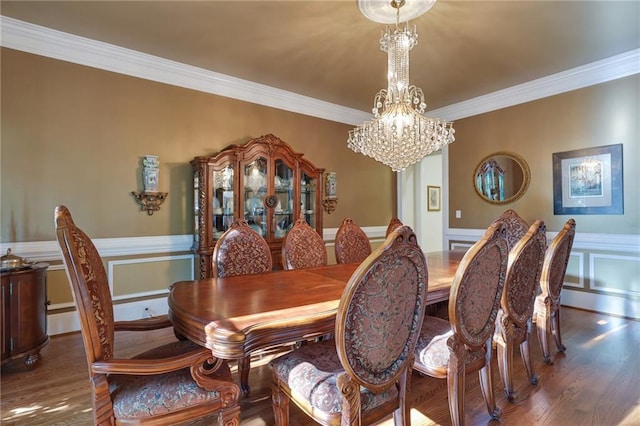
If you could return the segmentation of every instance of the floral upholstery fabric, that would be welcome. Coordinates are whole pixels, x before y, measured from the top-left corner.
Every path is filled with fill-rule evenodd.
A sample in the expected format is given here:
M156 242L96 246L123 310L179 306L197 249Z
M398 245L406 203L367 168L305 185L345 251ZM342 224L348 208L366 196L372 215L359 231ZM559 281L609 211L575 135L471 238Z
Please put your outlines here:
M326 340L315 344L306 345L272 361L271 366L275 375L288 385L291 391L307 400L314 408L329 413L340 413L342 409L342 398L336 383L337 377L345 372L338 357L334 340ZM361 386L362 410L366 411L397 397L397 389L392 386L388 391L378 394L374 393Z
M563 234L560 238L556 246L550 263L549 272L547 280L548 284L548 295L555 301L559 301L561 289L563 285L569 258L571 252L574 236L574 230L572 229L570 233ZM575 223L573 225L575 228Z
M426 260L411 228L404 226L393 231L394 238L389 238L356 270L346 286L336 315L335 338L303 346L270 362L274 378L274 410L277 420L288 413L288 404L280 401L291 396L291 400L300 405L313 408L309 414L319 413L317 418L326 420L328 415L342 417L342 424L348 424L355 419L343 417L343 405L357 411L357 391L359 386L362 413L379 407L375 415L385 415L396 409L401 413L406 413L406 379L424 316L428 276Z
M423 324L421 333L415 349L415 360L425 366L429 371L436 372L441 377L446 377L450 355L450 351L446 341L454 334L448 321L435 317L426 317ZM476 350L472 350L468 348L465 360L466 364L472 364L480 358L485 358L485 349L481 348Z
M500 304L506 273L506 261L508 257L506 240L499 240L497 244L488 244L482 248L467 269L458 287L455 302L455 320L459 337L465 344L477 347L482 346L493 333L495 329L495 322Z
M292 229L288 232L283 245L283 265L284 269L299 269L323 266L327 265L327 254L324 241L320 235L303 219L298 219Z
M272 267L272 261L270 249L263 237L256 232L243 220L237 219L230 227L220 238L217 242L214 251L213 259L216 276L221 277L255 274L271 271Z
M206 403L213 399L219 399L221 394L217 391L207 391L197 385L191 375L189 368L159 375L140 376L126 375L110 375L108 379L113 402L113 409L117 419L136 419L168 413L177 411L184 408L190 408L201 403ZM158 359L178 355L200 347L189 341L179 341L162 346L138 355L133 359ZM222 368L228 370L226 363Z
M336 234L335 241L335 253L337 263L360 263L370 255L372 251L369 239L364 231L350 218L346 218L341 225Z
M514 247L527 232L530 225L513 210L510 209L505 212L492 223L499 221L502 222L506 229L506 236L509 249L510 250Z
M419 295L426 289L427 273L426 267L420 263L421 254L400 248L394 256L384 257L373 265L357 286L344 315L344 337L345 351L350 368L359 379L367 383L377 385L391 381L412 353L412 348L417 338L422 318L415 317L424 311L424 301ZM341 315L336 320L340 321Z
M189 366L177 371L152 375L141 374L133 365L128 368L129 374L112 374L96 373L93 367L97 361L114 360L115 327L111 295L102 260L90 238L75 225L67 208L59 205L55 212L56 233L63 257L63 261L70 281L76 306L82 319L81 325L92 386L91 394L94 407L94 424L110 424L115 419L122 421L145 418L179 411L179 417L187 419L217 410L235 409L239 392L233 396L233 389L227 397L223 402L219 391L207 391L199 387L193 378ZM136 357L141 365L143 360L155 364L165 363L164 357L176 357L187 352L196 351L193 355L204 359L209 353L201 347L187 340L172 343L150 350ZM142 320L134 326L133 321L122 324L123 329L155 329L170 325L169 321L159 318L148 323ZM210 377L212 382L223 381L233 387L230 370L225 363ZM238 416L232 412L228 416L231 421ZM188 413L195 406L199 408ZM150 365L145 364L139 370Z
M546 246L546 229L542 221L536 221L532 226L524 238L525 244L517 253L512 250L507 276L508 281L505 285L506 298L506 304L503 308L512 321L518 326L523 327L532 316L535 299L538 289Z

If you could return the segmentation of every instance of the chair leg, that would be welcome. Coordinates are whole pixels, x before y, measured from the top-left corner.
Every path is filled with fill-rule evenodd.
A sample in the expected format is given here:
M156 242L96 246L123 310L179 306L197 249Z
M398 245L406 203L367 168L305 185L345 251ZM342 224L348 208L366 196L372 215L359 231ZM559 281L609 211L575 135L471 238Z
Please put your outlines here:
M394 411L393 417L394 417L394 426L411 426L410 409L410 405L407 403L406 398L409 392L411 376L413 369L410 367L403 372L399 381L399 385L398 392L400 396L399 405L398 409ZM412 366L414 362L413 355L407 365Z
M553 309L551 317L551 331L555 339L556 345L560 352L565 352L566 348L562 342L560 330L560 308L558 307Z
M231 408L225 409L221 411L218 417L218 424L221 426L236 426L240 424L240 407L241 406L237 405Z
M454 426L464 426L464 405L465 383L465 371L464 370L453 373L450 371L447 377L448 395L448 401L452 424Z
M532 385L536 385L538 382L538 377L535 373L532 361L531 350L531 345L529 344L530 338L530 332L531 328L529 323L525 339L520 345L521 357L524 365L527 372L528 378Z
M513 375L512 371L513 367L513 341L508 341L506 342L502 338L494 340L497 344L497 352L499 372L503 383L505 396L509 402L514 402L516 394L513 388Z
M451 419L453 426L464 426L464 404L466 373L465 367L466 359L466 349L462 343L450 337L447 342L450 352L447 375L448 401Z
M481 390L485 401L488 412L493 420L500 420L501 410L496 405L492 377L492 336L487 341L485 345L485 365L479 372Z
M491 363L488 364L479 371L481 390L485 401L488 412L493 420L499 420L501 415L501 409L496 406L496 404L493 389L492 376L492 372Z
M240 381L241 392L243 397L247 397L250 392L249 380L250 362L250 356L246 356L238 361L238 374Z
M549 335L550 321L548 307L544 304L540 304L538 310L536 323L537 333L538 338L544 362L547 364L553 364L550 354L548 336Z
M272 401L275 424L277 426L289 426L289 405L290 401L289 398L285 392L283 392L279 385L278 379L274 375L272 386Z

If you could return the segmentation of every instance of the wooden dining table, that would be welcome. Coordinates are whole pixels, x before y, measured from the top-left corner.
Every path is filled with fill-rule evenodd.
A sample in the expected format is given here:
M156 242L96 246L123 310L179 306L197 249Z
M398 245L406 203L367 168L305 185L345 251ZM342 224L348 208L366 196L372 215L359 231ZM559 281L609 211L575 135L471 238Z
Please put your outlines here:
M171 286L168 298L169 314L176 333L210 349L214 357L225 360L240 360L259 350L325 335L334 332L335 317L340 299L347 283L359 264L337 264L314 268L284 271L276 271L260 274L177 282ZM427 303L431 304L448 300L451 284L464 251L427 252L428 274L428 286ZM241 377L242 392L246 395L249 391L247 377Z

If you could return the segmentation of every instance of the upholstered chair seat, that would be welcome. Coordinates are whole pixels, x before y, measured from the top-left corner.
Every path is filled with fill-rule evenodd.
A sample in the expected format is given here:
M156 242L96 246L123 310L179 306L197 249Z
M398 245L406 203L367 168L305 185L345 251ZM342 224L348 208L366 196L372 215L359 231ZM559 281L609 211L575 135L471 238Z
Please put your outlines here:
M275 422L278 426L288 425L289 402L294 402L300 409L319 423L327 425L347 425L374 424L393 412L395 425L410 425L409 407L406 402L416 341L424 318L428 274L426 260L411 228L404 226L393 231L381 246L363 261L348 282L339 304L336 316L335 338L305 345L271 361L273 378L272 393Z
M334 340L325 340L314 344L306 345L281 357L278 362L273 364L274 375L278 376L279 380L285 381L292 392L309 402L311 408L323 412L334 414L339 414L342 410L343 397L337 384L339 376L345 372L340 362ZM361 388L361 402L363 411L367 411L381 406L386 403L395 403L398 393L396 387L391 387L387 390L377 394L365 388Z
M429 317L429 320L424 322L417 345L416 361L421 363L428 372L431 377L442 378L446 378L448 373L450 350L447 344L448 340L453 334L449 321L435 317ZM480 347L475 350L468 348L464 358L467 370L478 370L485 363L486 351L484 347Z
M113 402L113 410L116 418L122 421L157 416L192 407L205 404L212 400L222 398L219 390L208 391L198 386L191 376L190 370L186 368L161 375L124 375L114 374L109 376L109 389ZM131 358L149 361L160 360L193 351L201 348L190 341L186 340L171 343L149 350ZM220 377L224 377L229 381L233 380L228 366L225 362L217 372Z
M134 424L169 425L195 421L205 417L215 417L223 425L237 425L239 421L239 407L240 387L233 382L230 370L226 362L220 360L214 361L210 350L186 340L173 342L155 347L132 358L115 358L115 334L120 331L141 332L171 327L171 323L166 316L132 321L115 321L109 284L103 262L91 239L75 225L70 213L64 205L55 208L55 222L57 239L79 317L89 372L94 421L94 425Z
M481 383L481 390L491 419L498 420L502 411L496 406L492 378L492 340L495 330L496 320L505 283L508 252L505 226L497 220L487 228L483 237L466 252L457 269L450 291L448 311L449 321L428 315L425 319L415 349L414 369L421 374L440 379L447 378L448 400L452 424L456 426L464 424L465 379L467 374L478 372Z

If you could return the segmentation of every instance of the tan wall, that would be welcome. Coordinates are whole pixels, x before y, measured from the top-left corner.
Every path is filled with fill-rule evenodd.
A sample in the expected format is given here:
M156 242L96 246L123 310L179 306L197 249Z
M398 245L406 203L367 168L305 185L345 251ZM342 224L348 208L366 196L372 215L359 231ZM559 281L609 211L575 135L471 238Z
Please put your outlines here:
M272 133L284 140L318 167L337 172L339 202L335 212L324 216L325 227L337 228L344 217L351 216L362 226L385 226L395 211L395 176L389 168L346 148L347 132L352 126L108 72L2 48L1 75L2 90L1 171L1 220L0 237L2 242L54 240L53 211L57 204L67 204L79 225L93 238L192 234L190 210L192 205L191 176L189 160L196 156L216 153L230 144L241 144L253 137ZM144 154L160 155L159 189L170 193L160 212L150 216L140 211L130 192L142 189L140 160Z
M549 230L558 231L569 217L577 219L577 232L636 234L640 232L640 201L638 186L640 182L640 143L639 110L640 76L636 75L594 86L460 120L455 123L456 142L449 147L449 228L486 228L491 221L506 209L511 208L517 211L529 222L539 218L544 220ZM623 144L624 215L587 215L553 216L553 188L552 155L554 153L613 144ZM473 173L482 158L496 151L509 151L518 154L525 159L531 170L531 185L521 199L507 205L492 205L482 200L473 189ZM455 210L462 210L462 219L455 219Z

